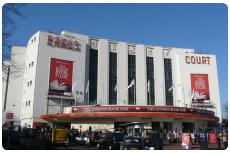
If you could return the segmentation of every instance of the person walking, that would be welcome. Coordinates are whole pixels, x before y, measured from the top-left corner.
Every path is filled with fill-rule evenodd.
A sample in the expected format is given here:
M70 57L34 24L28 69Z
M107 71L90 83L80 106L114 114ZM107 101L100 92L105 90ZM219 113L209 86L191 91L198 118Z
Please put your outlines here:
M225 150L228 146L228 134L224 129L223 134L223 140L224 148Z
M218 149L221 149L221 145L222 137L222 132L220 131L218 131L217 135Z
M170 143L171 138L170 134L171 136L171 132L169 131L167 131L166 136L167 141L168 139L168 143Z
M201 129L199 130L199 134L198 141L200 146L200 150L207 150L208 149L207 136L207 132Z
M195 144L194 139L195 139L194 132L194 131L190 133L191 145L194 145Z
M195 140L194 138L194 143L196 146L198 139L198 132L196 130L194 133Z

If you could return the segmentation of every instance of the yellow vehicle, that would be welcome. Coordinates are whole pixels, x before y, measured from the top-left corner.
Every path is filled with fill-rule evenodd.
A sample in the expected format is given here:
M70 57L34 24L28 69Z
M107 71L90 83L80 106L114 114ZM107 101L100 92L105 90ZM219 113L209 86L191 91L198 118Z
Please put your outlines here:
M65 144L66 142L67 132L68 134L69 129L54 128L52 130L52 143L57 144Z

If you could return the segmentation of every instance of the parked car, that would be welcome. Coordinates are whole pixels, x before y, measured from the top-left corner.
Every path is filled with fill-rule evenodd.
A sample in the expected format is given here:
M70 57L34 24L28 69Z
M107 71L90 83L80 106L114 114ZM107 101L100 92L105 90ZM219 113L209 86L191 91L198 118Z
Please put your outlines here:
M120 146L123 140L124 136L124 134L120 132L113 132L113 134L112 132L110 136L112 137L108 140L112 140L113 141L108 141L109 145L109 148L107 149L114 150L119 150L120 148Z
M121 148L119 149L124 150L145 150L149 148L145 147L144 143L144 139L141 137L131 136L127 136L129 137L125 137L121 145Z
M75 143L79 145L89 145L90 141L90 136L88 132L83 132L83 133L76 135L75 139Z
M108 140L109 138L109 133L101 133L98 135L97 142L97 149L108 149L108 145L107 141L110 141Z
M97 140L97 148L100 149L116 150L119 150L120 149L120 145L123 140L123 133L122 133L119 131L115 132L112 132L100 133L99 138Z

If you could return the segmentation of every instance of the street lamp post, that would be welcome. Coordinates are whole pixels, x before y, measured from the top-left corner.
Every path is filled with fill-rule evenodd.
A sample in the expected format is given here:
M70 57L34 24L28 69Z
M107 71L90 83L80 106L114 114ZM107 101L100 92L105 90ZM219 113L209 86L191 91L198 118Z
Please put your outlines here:
M6 84L6 89L5 94L4 105L3 110L5 113L7 100L8 88L9 81L10 71L10 65L8 65L7 77Z

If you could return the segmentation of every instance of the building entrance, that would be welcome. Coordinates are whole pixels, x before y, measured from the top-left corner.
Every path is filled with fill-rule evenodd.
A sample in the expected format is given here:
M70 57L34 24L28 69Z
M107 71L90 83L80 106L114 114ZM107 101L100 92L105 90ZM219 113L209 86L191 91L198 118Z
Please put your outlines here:
M128 123L130 122L125 122L115 121L114 124L114 129L115 129L123 128L124 127L119 125L123 124Z
M160 122L152 122L152 129L155 130L159 130L160 128Z
M189 133L194 131L195 130L195 126L194 123L188 122L182 122L182 132L185 133Z
M163 131L172 131L173 126L172 122L163 122Z

